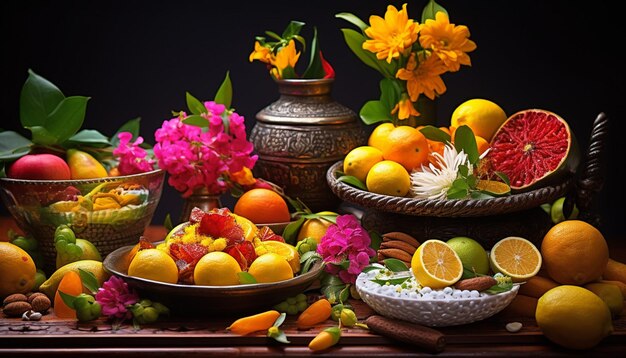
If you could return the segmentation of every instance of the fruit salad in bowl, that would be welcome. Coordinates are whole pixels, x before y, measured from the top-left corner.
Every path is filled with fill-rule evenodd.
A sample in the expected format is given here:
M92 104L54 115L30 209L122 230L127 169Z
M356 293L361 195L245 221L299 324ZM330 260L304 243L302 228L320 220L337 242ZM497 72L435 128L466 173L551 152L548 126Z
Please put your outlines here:
M188 312L191 306L198 312L222 313L247 311L274 305L305 290L316 280L322 269L322 261L300 265L301 248L297 248L287 243L267 226L258 227L245 217L232 213L226 208L216 209L206 212L194 207L189 220L172 229L162 242L151 243L141 239L137 245L120 248L105 258L104 266L107 271L124 279L132 286L150 295L167 296L169 304L183 313ZM211 299L218 299L211 305L205 304ZM192 301L199 305L187 305Z

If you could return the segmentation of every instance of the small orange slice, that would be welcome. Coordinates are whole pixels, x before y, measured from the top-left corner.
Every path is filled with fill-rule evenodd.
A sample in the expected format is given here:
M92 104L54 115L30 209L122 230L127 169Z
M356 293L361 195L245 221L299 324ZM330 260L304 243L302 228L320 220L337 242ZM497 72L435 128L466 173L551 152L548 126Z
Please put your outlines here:
M456 253L449 245L442 241L438 240L427 240L418 247L412 259L411 268L416 278L422 286L438 289L453 285L461 278L463 271L462 263L459 257Z
M497 273L499 272L512 278L514 282L524 281L534 276L539 272L542 262L542 258L538 249L529 241L520 237L507 237L496 243L491 250L490 255L490 262L492 270Z

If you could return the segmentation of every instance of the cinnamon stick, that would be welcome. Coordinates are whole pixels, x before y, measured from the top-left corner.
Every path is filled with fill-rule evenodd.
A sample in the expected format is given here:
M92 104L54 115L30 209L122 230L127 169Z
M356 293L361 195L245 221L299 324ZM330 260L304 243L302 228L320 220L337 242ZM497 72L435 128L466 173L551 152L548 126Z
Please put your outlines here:
M443 333L428 327L399 320L392 319L378 315L372 315L364 321L370 330L383 336L420 347L430 352L438 353L443 351L445 346L445 338Z

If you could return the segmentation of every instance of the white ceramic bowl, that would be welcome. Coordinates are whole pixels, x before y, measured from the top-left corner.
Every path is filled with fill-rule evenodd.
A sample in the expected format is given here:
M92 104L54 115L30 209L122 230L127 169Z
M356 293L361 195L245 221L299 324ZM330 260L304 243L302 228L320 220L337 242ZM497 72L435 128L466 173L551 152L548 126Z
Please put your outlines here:
M356 287L363 301L373 308L377 313L387 317L403 320L427 326L438 327L461 325L479 321L490 317L504 309L515 297L519 289L519 285L514 285L512 290L497 294L491 294L481 293L479 297L433 299L402 297L393 297L379 292L378 288L366 284L372 277L366 273L361 273L356 279Z

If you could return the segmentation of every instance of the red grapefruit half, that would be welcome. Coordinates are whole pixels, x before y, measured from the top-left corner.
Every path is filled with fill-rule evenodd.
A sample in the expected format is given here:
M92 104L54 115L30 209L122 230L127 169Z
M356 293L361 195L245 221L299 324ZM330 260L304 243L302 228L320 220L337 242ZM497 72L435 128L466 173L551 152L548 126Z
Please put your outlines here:
M578 149L572 132L566 121L556 114L549 111L537 109L529 109L513 114L503 123L494 136L491 142L491 149L488 155L491 170L503 172L509 177L511 190L520 191L530 190L548 182L550 178L562 178L561 175L574 173L579 163Z

